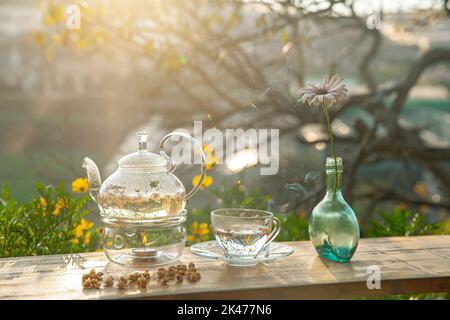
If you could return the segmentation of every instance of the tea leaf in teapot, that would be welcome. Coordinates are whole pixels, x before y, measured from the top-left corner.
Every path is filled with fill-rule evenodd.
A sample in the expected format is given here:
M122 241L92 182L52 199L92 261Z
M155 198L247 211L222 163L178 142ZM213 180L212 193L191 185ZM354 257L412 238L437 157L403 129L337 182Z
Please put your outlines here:
M159 190L159 181L157 180L151 180L149 184L152 189L156 189Z

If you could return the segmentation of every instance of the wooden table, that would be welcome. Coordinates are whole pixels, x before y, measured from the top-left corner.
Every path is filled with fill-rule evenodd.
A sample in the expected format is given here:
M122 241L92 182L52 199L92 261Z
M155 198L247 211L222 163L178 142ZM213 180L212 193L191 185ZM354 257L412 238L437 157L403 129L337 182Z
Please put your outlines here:
M122 291L112 288L98 290L81 288L81 275L92 268L113 275L126 274L133 271L109 262L102 253L59 255L0 259L0 299L114 299L118 298L205 299L227 298L232 299L291 299L342 298L379 295L450 291L450 236L424 236L420 237L407 237L362 239L352 262L343 264L320 259L315 253L310 243L306 241L288 243L296 250L293 255L274 261L262 263L254 267L231 267L220 261L210 260L192 255L187 248L180 262L186 263L193 260L202 275L201 281L194 284L186 282L164 286L152 281L147 289L143 290L132 288ZM367 289L368 266L379 265L381 272L381 289Z

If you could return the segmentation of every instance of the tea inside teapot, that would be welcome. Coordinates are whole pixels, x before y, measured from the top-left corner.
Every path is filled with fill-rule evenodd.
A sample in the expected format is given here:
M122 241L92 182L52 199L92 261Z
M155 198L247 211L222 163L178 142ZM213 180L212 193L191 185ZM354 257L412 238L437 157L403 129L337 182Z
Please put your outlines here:
M172 195L170 194L163 194L156 192L149 193L140 195L138 192L135 196L122 194L120 189L112 191L99 195L97 200L99 208L105 216L123 217L130 218L150 218L165 217L169 215L176 215L184 209L186 203L185 199L185 192L180 192Z

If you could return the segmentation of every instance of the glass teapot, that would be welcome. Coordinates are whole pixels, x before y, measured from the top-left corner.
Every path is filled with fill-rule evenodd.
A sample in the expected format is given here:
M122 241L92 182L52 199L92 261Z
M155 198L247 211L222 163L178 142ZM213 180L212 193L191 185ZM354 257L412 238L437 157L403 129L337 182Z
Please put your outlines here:
M103 183L97 166L89 157L84 158L83 168L86 168L89 184L89 193L98 206L103 219L142 221L159 221L167 219L177 221L177 217L185 215L184 208L187 200L199 189L204 178L206 163L205 156L200 145L194 138L187 134L178 132L173 132L163 137L160 143L160 155L147 151L147 133L138 131L137 136L138 150L121 158L118 163L118 169L107 178ZM175 162L165 153L164 148L166 141L175 136L180 136L191 141L194 145L201 157L200 178L198 182L191 191L187 193L182 183L173 173L176 167Z

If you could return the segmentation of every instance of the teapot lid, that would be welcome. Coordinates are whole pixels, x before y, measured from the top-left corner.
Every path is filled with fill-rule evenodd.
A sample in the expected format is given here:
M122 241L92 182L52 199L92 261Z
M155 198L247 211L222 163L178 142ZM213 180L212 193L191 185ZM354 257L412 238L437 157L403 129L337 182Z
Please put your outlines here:
M131 168L138 168L159 167L167 165L167 161L161 156L157 154L149 152L147 148L147 140L148 134L145 132L138 132L136 133L138 144L138 151L127 155L121 158L118 163L120 167Z

